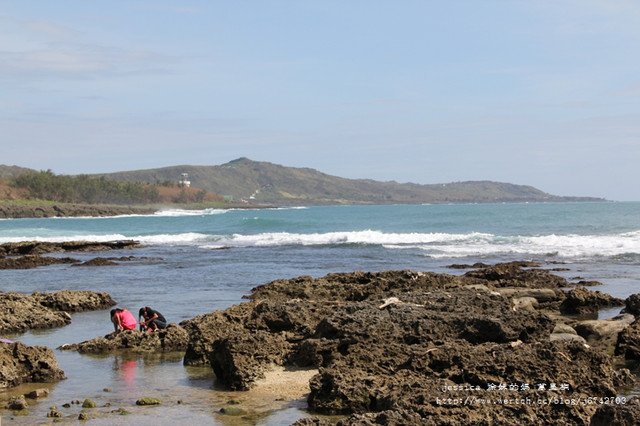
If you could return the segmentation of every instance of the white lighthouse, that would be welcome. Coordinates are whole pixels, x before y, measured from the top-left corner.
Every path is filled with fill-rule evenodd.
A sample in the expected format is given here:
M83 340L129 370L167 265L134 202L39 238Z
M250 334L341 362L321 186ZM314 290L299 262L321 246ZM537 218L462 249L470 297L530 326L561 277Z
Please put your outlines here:
M190 187L191 182L190 182L188 177L188 173L182 173L178 184L179 184L180 187L186 187L186 188Z

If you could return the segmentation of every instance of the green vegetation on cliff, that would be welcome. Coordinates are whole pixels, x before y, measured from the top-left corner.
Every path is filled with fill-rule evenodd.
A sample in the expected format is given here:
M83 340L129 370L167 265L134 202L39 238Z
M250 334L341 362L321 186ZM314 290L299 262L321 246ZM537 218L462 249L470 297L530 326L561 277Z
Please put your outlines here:
M488 181L459 182L440 184L424 184L389 182L382 182L366 179L349 179L328 175L313 169L288 167L267 162L259 162L241 158L218 166L175 166L155 169L120 172L103 175L110 179L126 181L138 181L151 183L169 180L177 181L181 173L188 173L190 181L198 187L238 201L243 199L250 202L280 205L349 204L385 204L394 203L417 204L422 203L519 202L584 201L603 201L593 197L566 197L552 195L530 186Z
M86 175L71 176L67 175L57 175L50 171L31 172L23 173L13 179L12 183L15 187L27 190L30 198L68 203L109 204L146 204L158 202L160 198L158 188L141 182L126 182L110 180L103 177L94 177Z

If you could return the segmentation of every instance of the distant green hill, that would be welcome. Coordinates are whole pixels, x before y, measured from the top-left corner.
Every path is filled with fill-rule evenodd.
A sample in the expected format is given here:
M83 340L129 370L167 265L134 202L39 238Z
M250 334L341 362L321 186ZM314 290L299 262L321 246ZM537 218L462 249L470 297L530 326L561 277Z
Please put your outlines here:
M0 179L11 179L19 176L26 173L35 172L35 170L21 167L13 165L14 166L0 165Z
M603 199L590 197L568 197L552 195L529 186L487 181L458 182L426 185L410 183L384 182L359 179L349 179L331 176L309 168L293 168L266 162L256 162L243 157L228 163L216 166L193 166L187 165L113 173L100 175L108 179L154 183L177 182L182 173L188 173L192 186L222 195L235 201L245 200L256 203L282 205L345 204L430 203L509 202L590 201L603 201Z

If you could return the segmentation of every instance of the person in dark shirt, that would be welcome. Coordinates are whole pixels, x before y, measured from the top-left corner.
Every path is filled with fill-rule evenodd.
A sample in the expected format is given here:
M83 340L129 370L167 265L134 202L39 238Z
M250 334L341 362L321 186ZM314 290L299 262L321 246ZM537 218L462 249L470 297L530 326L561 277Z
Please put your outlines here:
M155 331L159 329L164 329L167 327L167 323L165 317L159 312L149 307L145 306L139 310L139 321L142 331Z

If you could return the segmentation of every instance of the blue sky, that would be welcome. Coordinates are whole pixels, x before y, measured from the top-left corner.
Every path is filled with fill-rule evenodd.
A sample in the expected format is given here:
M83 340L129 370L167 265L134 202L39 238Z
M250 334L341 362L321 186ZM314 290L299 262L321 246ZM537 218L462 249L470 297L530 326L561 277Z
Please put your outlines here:
M0 163L68 173L106 172L183 164L216 165L242 156L297 167L310 167L342 177L427 183L473 180L492 180L532 185L558 195L595 195L615 200L640 200L640 3L633 1L560 0L556 1L263 0L195 1L58 1L0 0Z

